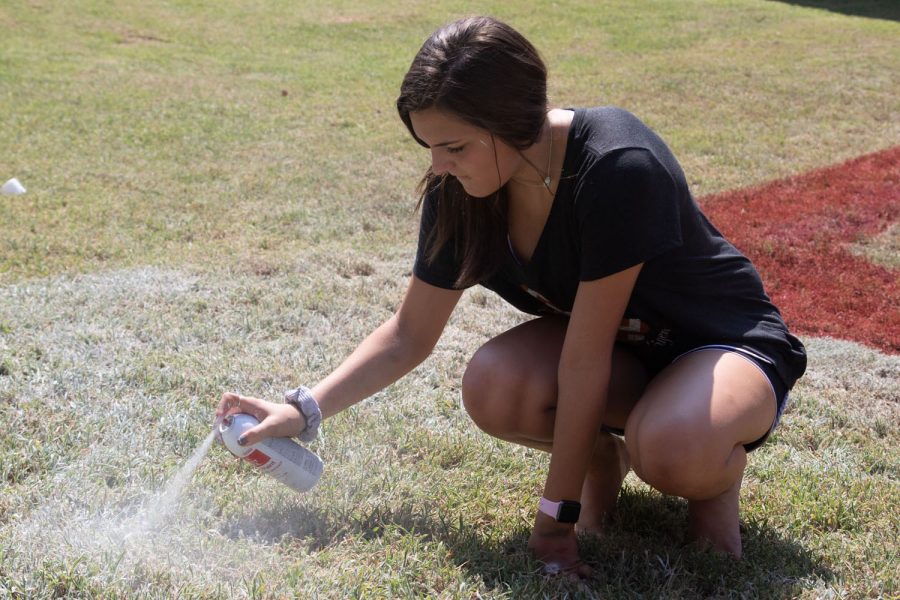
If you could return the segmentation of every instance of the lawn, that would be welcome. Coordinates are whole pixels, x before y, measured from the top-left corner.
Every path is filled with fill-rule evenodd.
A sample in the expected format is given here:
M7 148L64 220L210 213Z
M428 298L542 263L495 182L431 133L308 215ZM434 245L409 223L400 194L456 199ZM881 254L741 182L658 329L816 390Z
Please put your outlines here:
M525 318L484 290L467 292L434 354L407 378L327 422L314 448L327 464L318 488L302 496L256 473L215 444L170 512L158 496L207 436L218 396L226 389L276 399L286 388L320 379L396 308L410 274L417 230L414 187L429 158L410 138L392 108L402 75L425 37L444 21L482 11L507 20L536 42L550 67L552 101L559 106L620 105L658 130L681 161L695 194L713 207L781 180L896 147L900 139L900 16L894 2L626 1L384 2L192 1L2 0L0 12L0 182L16 176L29 192L0 202L0 598L820 598L900 598L898 506L900 502L900 359L891 346L843 335L847 328L801 329L811 364L776 435L750 458L742 499L745 559L738 563L683 545L685 503L649 490L630 474L620 501L620 516L606 537L581 540L596 576L581 584L542 577L524 549L548 461L541 453L498 442L477 431L459 404L459 382L466 360L481 343ZM847 242L876 252L896 287L896 223L881 222Z

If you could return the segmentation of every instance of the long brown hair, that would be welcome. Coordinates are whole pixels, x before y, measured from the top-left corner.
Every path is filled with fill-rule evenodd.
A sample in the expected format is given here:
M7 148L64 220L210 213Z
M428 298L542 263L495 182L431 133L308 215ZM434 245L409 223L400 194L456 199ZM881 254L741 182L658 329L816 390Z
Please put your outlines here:
M412 136L420 144L429 147L415 134L409 113L434 107L446 111L474 126L486 130L520 152L539 140L547 111L546 67L533 45L513 28L493 18L481 16L467 18L445 25L433 33L418 52L403 80L397 106L401 118ZM452 238L456 243L456 252L461 260L461 270L455 286L464 287L478 283L495 272L505 251L507 231L507 198L502 187L489 198L474 198L468 195L455 177L448 175L436 176L429 167L420 184L420 205L427 195L437 193L437 222L427 241L426 260L432 261Z

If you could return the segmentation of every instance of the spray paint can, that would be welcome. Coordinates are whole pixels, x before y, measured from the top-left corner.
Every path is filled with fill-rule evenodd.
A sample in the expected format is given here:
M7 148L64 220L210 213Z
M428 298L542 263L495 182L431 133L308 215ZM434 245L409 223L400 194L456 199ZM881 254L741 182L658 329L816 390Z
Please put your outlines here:
M320 458L314 453L288 438L267 438L255 444L242 446L236 441L242 434L258 424L258 420L251 415L240 413L225 417L218 421L216 425L218 436L231 453L250 462L262 471L299 492L308 491L319 481L324 465Z

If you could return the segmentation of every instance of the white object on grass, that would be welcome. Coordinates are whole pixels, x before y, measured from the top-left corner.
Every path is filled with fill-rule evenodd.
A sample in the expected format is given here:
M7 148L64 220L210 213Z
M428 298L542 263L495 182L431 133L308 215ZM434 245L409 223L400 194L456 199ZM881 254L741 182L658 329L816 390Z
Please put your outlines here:
M26 193L26 189L16 178L12 178L5 183L0 188L0 193L7 195L21 195Z

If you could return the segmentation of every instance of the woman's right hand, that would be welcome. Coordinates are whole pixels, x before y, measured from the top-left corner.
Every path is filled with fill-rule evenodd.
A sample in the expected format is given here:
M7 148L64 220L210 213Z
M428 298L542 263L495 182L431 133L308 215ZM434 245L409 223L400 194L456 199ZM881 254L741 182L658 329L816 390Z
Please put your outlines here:
M592 569L580 559L574 525L557 523L553 518L538 512L535 518L535 524L528 542L528 547L533 557L543 563L543 574L548 575L562 575L576 579L582 579L589 578L592 574Z
M215 413L217 420L233 414L243 413L248 414L260 421L258 425L246 431L237 442L241 445L250 445L270 437L293 437L300 433L306 426L305 418L290 404L275 403L253 397L243 396L230 392L225 392L222 396Z

